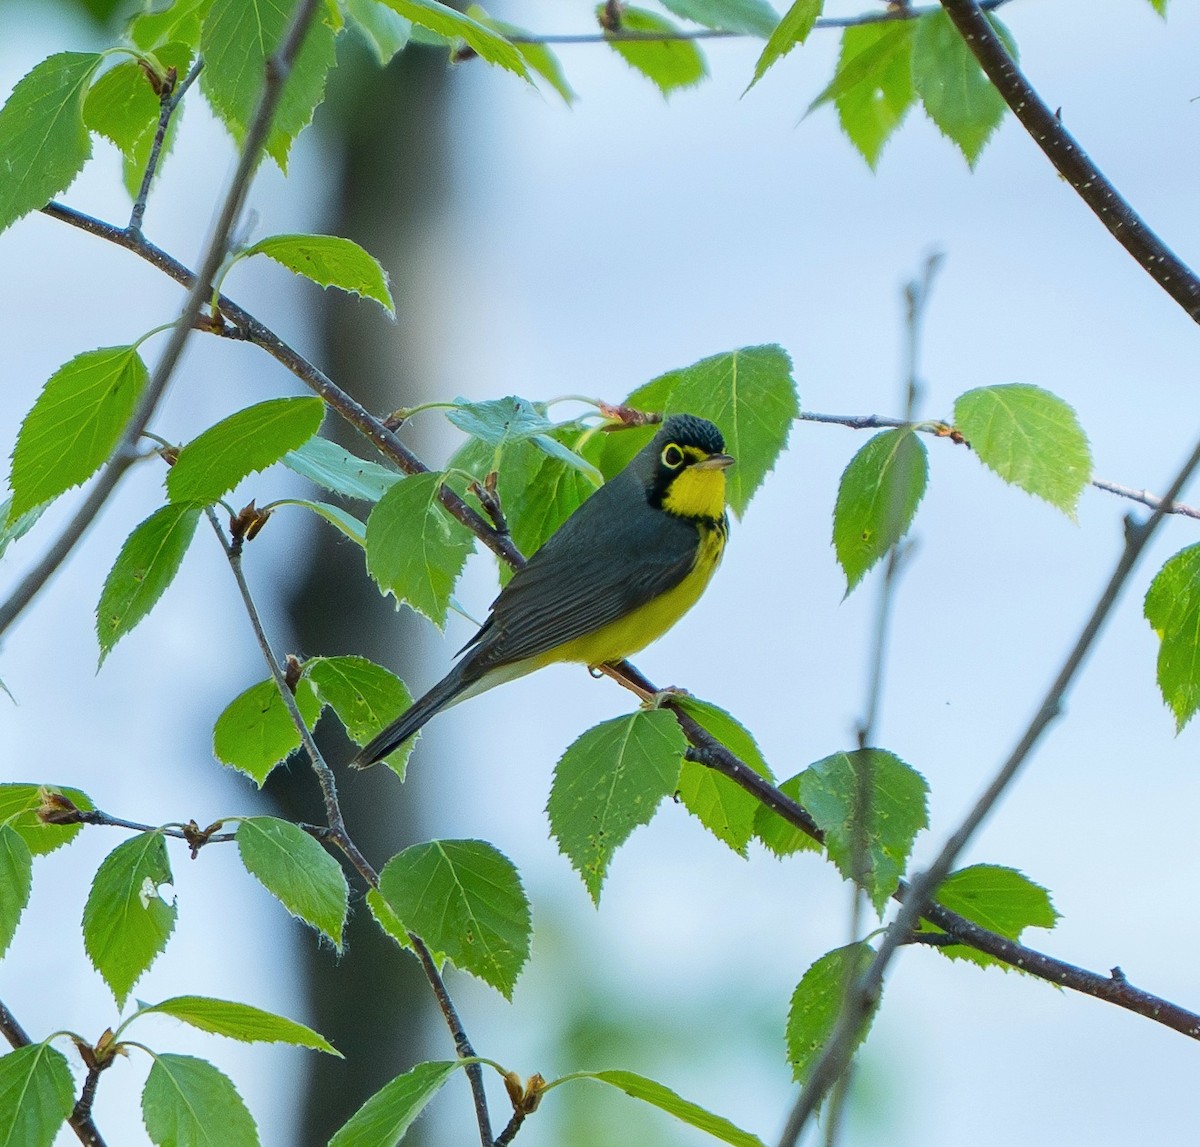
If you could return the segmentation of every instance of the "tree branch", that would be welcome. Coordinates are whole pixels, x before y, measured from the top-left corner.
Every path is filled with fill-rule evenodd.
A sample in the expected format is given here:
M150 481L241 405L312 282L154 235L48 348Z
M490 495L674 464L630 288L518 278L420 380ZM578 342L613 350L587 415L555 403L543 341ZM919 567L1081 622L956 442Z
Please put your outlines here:
M150 188L157 170L170 121L187 91L195 81L203 67L203 60L198 58L182 82L177 81L173 68L169 74L169 82L164 83L160 96L160 117L138 194L133 205L127 230L133 233L140 233Z

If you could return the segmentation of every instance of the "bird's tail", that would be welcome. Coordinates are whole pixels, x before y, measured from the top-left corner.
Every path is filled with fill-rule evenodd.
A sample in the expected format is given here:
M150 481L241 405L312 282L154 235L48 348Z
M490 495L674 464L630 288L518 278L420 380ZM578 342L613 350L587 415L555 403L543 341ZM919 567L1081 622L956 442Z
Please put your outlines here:
M466 670L466 662L459 662L446 677L434 686L360 750L349 762L352 767L362 769L377 763L396 749L419 730L434 715L459 700L472 683L470 674Z

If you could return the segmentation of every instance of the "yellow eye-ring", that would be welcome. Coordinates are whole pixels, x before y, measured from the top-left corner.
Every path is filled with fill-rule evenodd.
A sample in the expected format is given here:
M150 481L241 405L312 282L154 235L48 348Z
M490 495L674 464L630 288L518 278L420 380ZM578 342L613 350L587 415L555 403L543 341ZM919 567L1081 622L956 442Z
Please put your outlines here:
M684 455L681 449L676 445L672 443L667 445L662 452L661 459L663 465L672 470L677 469L684 463Z

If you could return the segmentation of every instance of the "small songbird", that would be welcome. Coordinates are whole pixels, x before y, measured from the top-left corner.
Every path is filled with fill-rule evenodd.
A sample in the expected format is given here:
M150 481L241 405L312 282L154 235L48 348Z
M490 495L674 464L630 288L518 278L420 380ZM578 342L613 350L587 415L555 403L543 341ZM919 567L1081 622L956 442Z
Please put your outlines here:
M577 662L592 666L616 662L639 651L668 630L699 598L720 561L726 540L725 470L734 463L715 424L690 414L668 417L652 440L615 477L591 494L512 577L490 607L490 616L461 652L466 654L444 678L359 751L350 764L360 768L374 764L400 746L438 712L465 699L554 662Z

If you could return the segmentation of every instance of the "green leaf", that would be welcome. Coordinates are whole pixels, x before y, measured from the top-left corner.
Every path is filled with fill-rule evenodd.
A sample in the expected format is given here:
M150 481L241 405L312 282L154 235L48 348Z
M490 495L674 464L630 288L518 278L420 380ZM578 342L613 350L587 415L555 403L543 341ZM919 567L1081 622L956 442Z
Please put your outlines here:
M666 414L688 413L709 419L718 425L726 440L726 449L738 462L727 474L727 497L731 508L740 518L757 490L774 466L787 441L789 430L799 411L790 358L779 346L768 345L744 348L706 358L686 368L668 372L632 392L626 400L629 405ZM624 465L651 438L654 427L644 432L626 431L605 436L611 447L605 451L603 470L609 476Z
M199 46L201 35L201 25L212 4L212 0L176 0L161 11L146 11L139 14L131 21L129 30L132 42L144 51L156 50L159 46L174 41L180 41L194 49Z
M12 456L10 483L13 493L8 520L14 523L22 514L85 481L109 458L131 417L149 376L135 346L101 348L75 357L52 375L22 424Z
M915 98L912 74L912 52L914 20L894 20L873 22L846 28L842 36L840 56L834 78L809 107L807 115L830 100L836 103L841 128L874 171L887 140L902 121Z
M270 772L301 745L301 737L273 679L268 679L245 690L222 712L214 727L213 752L218 760L247 774L261 787ZM310 683L302 679L298 683L294 695L305 724L311 731L320 715L321 705Z
M824 846L765 805L759 805L755 815L755 834L769 851L780 858L802 851L822 851ZM779 791L797 803L801 801L801 773L777 785Z
M87 128L104 136L123 153L131 152L145 131L155 129L160 113L160 103L146 72L137 60L124 60L101 75L87 93L83 107L83 116Z
M240 254L242 259L261 253L297 274L306 277L324 288L332 286L344 291L373 299L394 317L395 305L384 270L377 260L351 239L334 236L290 234L274 236L258 241Z
M1164 700L1175 716L1177 732L1181 731L1200 706L1200 544L1195 544L1182 550L1167 560L1151 583L1144 600L1144 615L1160 639L1160 646L1157 662L1157 681Z
M346 0L346 13L374 54L380 67L386 66L390 60L407 46L412 34L412 25L410 21L399 15L379 0Z
M330 1141L329 1147L391 1147L400 1140L459 1065L456 1061L422 1063L392 1080L367 1100L343 1127L338 1130Z
M5 1147L50 1147L74 1106L74 1083L65 1057L45 1042L20 1047L0 1057L0 1143Z
M23 537L42 516L46 503L19 515L12 521L10 515L12 497L0 501L0 558L2 558L9 545Z
M944 907L991 931L1019 942L1026 927L1053 928L1059 918L1047 890L1013 868L979 864L952 873L938 889L935 899ZM982 966L997 966L1006 971L1013 970L1013 966L969 946L956 944L937 948L941 954L950 958L967 960ZM920 933L943 933L943 929L922 920L917 928Z
M79 809L90 811L95 807L88 795L75 788L26 783L0 783L0 824L6 824L18 833L33 856L45 855L70 842L82 829L82 824L76 823L66 825L43 823L37 815L51 793L63 796Z
M838 560L847 578L847 594L853 591L862 578L907 532L926 489L928 474L928 462L925 446L911 428L900 428L879 433L857 452L843 473L834 510L833 542Z
M313 437L294 450L285 455L282 461L290 469L320 486L348 498L376 502L404 476L376 463L359 458L325 438Z
M158 1013L169 1015L201 1030L246 1042L283 1043L317 1050L341 1057L334 1047L318 1033L300 1023L250 1005L200 996L178 996L139 1009L138 1015Z
M1157 12L1159 16L1165 19L1166 17L1167 4L1168 0L1148 0L1151 7Z
M881 913L905 870L916 834L928 826L927 799L928 787L923 777L895 755L878 748L836 753L811 765L800 777L801 802L826 835L826 850L843 876L853 881L858 874L877 911ZM860 786L867 800L866 816L855 816Z
M805 1083L825 1044L835 1029L847 987L866 972L875 954L873 949L865 943L856 943L832 951L819 958L805 973L793 994L787 1022L787 1054L795 1079L801 1084ZM865 1024L854 1041L854 1048L860 1046L868 1033L879 1005L878 999L873 1006Z
M450 40L462 40L480 57L490 63L496 64L524 78L529 78L525 63L515 46L509 43L502 35L437 0L385 0L389 7L416 25L426 28Z
M696 1128L721 1141L734 1147L764 1147L758 1137L740 1129L729 1121L683 1098L662 1084L633 1072L622 1070L603 1070L592 1072L576 1072L557 1080L556 1084L581 1079L589 1079L607 1084L634 1098L647 1103L671 1115L683 1123Z
M667 710L641 710L594 726L570 745L557 765L547 809L552 832L560 848L580 874L594 902L598 901L609 863L618 848L638 826L649 822L661 800L674 791L678 783L686 740L674 716Z
M96 622L101 664L120 638L137 625L152 609L177 574L193 536L200 513L199 509L186 505L168 505L161 508L135 528L126 540L105 582L96 611Z
M62 52L43 60L18 82L0 112L0 156L4 157L0 187L0 233L24 215L39 209L71 184L91 155L90 136L83 122L83 101L89 83L102 58L101 54Z
M1054 394L1026 383L978 388L964 393L955 401L955 423L983 463L1006 481L1056 506L1073 519L1080 494L1090 480L1092 464L1089 444L1072 408Z
M544 434L554 427L543 411L528 400L515 396L509 396L501 399L472 402L460 397L455 400L455 406L446 411L446 417L453 425L490 446L498 446Z
M659 40L620 40L606 33L609 45L631 66L652 81L666 97L676 90L696 85L708 75L705 60L696 43L683 37L681 30L677 25L655 13L635 7L622 6L620 10L620 31L625 32L662 35L667 38ZM603 26L607 8L601 3L595 11Z
M406 928L451 960L456 966L490 984L510 999L518 976L529 955L531 925L529 905L514 865L502 854L488 843L475 840L436 840L408 848L389 860L380 875L379 893Z
M173 893L162 890L174 882L162 833L149 830L122 843L105 858L95 876L83 913L83 935L88 956L114 994L119 1008L123 1007L132 987L162 951L173 930L177 914Z
M771 33L755 67L753 79L748 87L754 86L771 67L796 46L805 42L822 10L824 0L795 0Z
M271 817L252 817L241 821L237 831L237 844L242 861L247 870L295 916L327 936L340 953L345 920L348 910L348 886L340 864L312 837L290 822Z
M715 836L740 855L745 856L748 844L754 834L757 810L763 807L754 796L714 769L694 761L684 760L676 793L685 806ZM714 705L691 697L680 696L678 704L707 731L753 770L769 780L774 778L751 734L730 714Z
M970 166L974 166L988 140L1003 118L1006 104L945 12L936 9L917 18L913 40L912 69L913 83L927 113L940 131L959 147ZM999 22L992 16L991 21L1012 52L1015 46Z
M239 411L206 430L182 448L167 477L166 485L171 501L206 505L216 501L246 477L275 463L313 437L319 429L324 415L324 403L317 397L292 397L267 400Z
M436 497L443 478L438 472L410 475L383 496L371 512L367 525L367 568L380 587L433 621L440 629L445 624L451 592L474 545L474 537L442 508Z
M525 42L512 43L529 69L546 81L558 94L568 106L572 105L577 97L568 84L557 56L544 44L529 41L533 39L527 29L491 18L480 6L473 4L466 9L468 17L493 30L511 41L515 39Z
M413 946L406 926L394 912L377 889L368 889L365 898L372 916L382 931L389 936L403 949L411 949ZM430 949L431 957L439 967L445 960L445 954Z
M160 1147L258 1147L259 1141L256 1125L234 1085L222 1072L205 1060L176 1054L162 1053L156 1055L142 1093L142 1110L146 1130L152 1142Z
M199 80L207 100L240 146L254 113L265 77L266 61L279 45L291 19L293 5L280 0L213 0L202 29L201 52L206 64ZM335 33L326 10L314 18L284 87L267 142L267 151L285 173L292 141L311 120L314 110L323 98L326 75L335 62Z
M662 0L663 6L676 15L712 29L768 39L779 21L776 11L766 0Z
M271 503L272 510L281 506L294 506L307 509L335 527L342 534L361 548L365 548L366 543L365 524L346 511L335 505L302 499L281 499Z
M32 884L32 856L30 850L19 833L7 825L0 823L0 958L4 955L14 936L21 916L30 896ZM0 1117L0 1127L4 1123Z
M305 665L305 675L315 688L322 702L334 710L351 740L362 747L395 718L412 705L413 698L405 684L395 674L363 657L340 656L310 659ZM402 780L413 743L411 739L383 760Z

